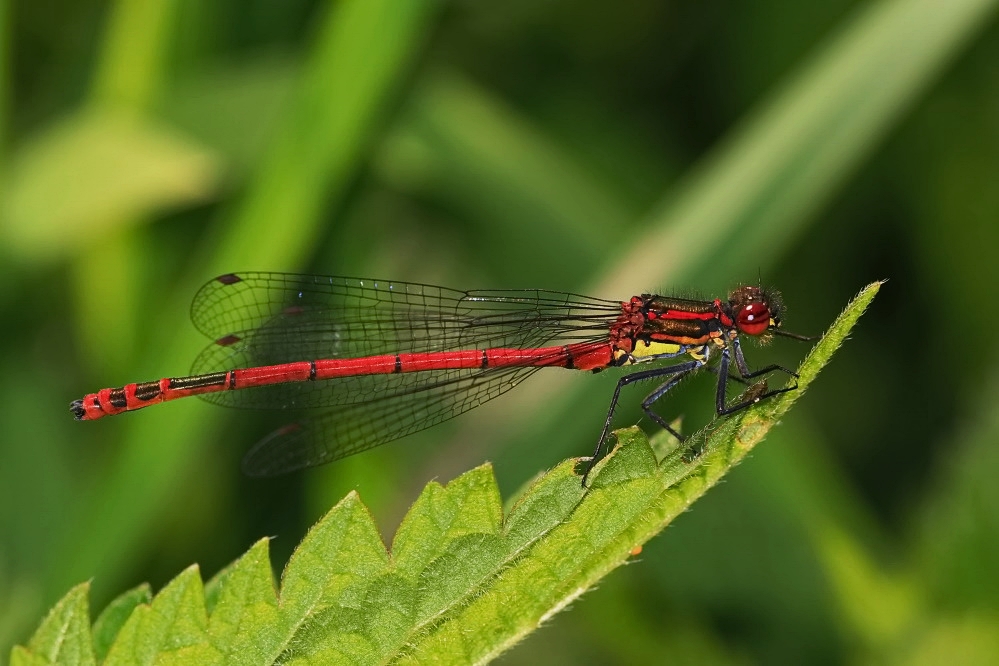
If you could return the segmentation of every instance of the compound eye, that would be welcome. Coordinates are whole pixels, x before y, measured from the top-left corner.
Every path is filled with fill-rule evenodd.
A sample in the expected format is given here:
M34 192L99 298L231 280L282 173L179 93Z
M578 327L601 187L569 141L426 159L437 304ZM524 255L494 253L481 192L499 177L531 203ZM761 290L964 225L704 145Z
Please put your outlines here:
M762 334L769 328L771 320L771 315L767 306L761 302L752 302L741 307L736 314L736 323L739 331L748 335L756 336Z

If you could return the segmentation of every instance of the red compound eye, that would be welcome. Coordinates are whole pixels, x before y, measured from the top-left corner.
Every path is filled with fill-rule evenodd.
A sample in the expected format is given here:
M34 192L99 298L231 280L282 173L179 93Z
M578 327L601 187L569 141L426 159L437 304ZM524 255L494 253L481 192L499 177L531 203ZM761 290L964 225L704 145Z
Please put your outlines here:
M761 302L752 302L741 307L736 314L736 323L740 332L754 336L763 334L770 326L771 315L767 306Z

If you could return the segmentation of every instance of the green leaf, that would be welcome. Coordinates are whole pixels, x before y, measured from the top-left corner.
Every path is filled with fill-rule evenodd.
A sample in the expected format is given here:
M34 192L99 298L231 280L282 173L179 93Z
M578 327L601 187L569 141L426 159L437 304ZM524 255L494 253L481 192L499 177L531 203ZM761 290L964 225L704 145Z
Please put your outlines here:
M96 664L89 623L89 608L87 600L90 583L83 583L73 588L53 607L30 640L26 648L15 648L11 656L11 666L25 664L59 664L85 666Z
M880 287L878 282L863 290L812 349L799 370L798 388L712 424L684 446L660 442L654 448L638 427L617 431L617 448L593 469L589 488L582 488L574 459L564 461L532 484L504 518L501 499L490 465L478 466L445 486L430 482L404 518L389 554L381 540L373 518L356 493L348 494L311 529L285 566L279 595L274 588L266 540L261 540L203 589L196 566L181 573L148 604L135 605L146 593L140 588L116 600L93 627L103 640L116 632L105 663L463 663L488 661L525 636L626 561L635 548L659 532L743 458L800 397L847 336ZM49 615L27 649L15 648L16 663L33 663L68 648L93 660L86 624L86 585L76 588Z
M243 654L262 653L275 642L278 616L277 599L269 557L268 539L261 539L245 555L213 579L211 594L206 588L206 606L209 599L213 599L210 607L209 633L215 647L230 661Z
M205 609L202 583L196 565L187 569L160 591L149 605L140 605L131 614L109 650L105 664L190 663L204 664L221 663L221 654L209 643L207 630L208 620Z
M142 584L122 594L110 603L100 615L94 623L92 632L95 651L99 662L103 661L116 637L137 606L150 603L152 599L151 589L148 584Z
M370 587L376 587L388 557L369 513L355 493L351 493L333 508L307 535L291 558L282 577L281 608L282 641L268 657L273 660L284 654L286 658L310 656L319 660L337 655L341 658L369 655L376 646L372 642L377 629L370 616L360 613ZM299 636L309 637L299 641Z

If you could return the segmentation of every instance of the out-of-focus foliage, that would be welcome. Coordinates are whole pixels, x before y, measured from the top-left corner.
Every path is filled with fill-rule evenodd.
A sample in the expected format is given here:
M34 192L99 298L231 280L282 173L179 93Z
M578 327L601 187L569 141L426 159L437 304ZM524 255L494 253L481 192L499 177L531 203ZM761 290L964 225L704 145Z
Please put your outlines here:
M271 557L283 562L308 525L355 487L389 534L428 479L447 480L489 458L508 491L561 459L590 450L615 378L553 372L452 424L323 469L262 483L238 477L238 455L268 428L267 418L182 402L95 424L72 423L66 403L96 388L183 373L202 344L185 318L195 286L218 272L251 269L305 270L426 281L461 287L548 287L616 298L659 289L717 291L758 277L784 290L789 330L817 333L863 283L890 279L849 345L791 415L738 471L643 551L641 566L624 568L507 656L507 663L649 663L665 652L698 663L892 661L933 662L938 654L994 657L999 573L992 565L999 536L993 374L999 361L999 310L990 305L998 277L999 37L993 0L831 0L810 3L548 2L233 0L0 1L0 380L0 655L74 583L92 578L92 605L102 607L120 590L148 579L155 589L193 560L212 573L261 537L276 534ZM709 381L693 381L663 409L694 429L710 414ZM803 345L780 339L770 348L748 350L751 362L797 364ZM638 420L636 390L618 423Z

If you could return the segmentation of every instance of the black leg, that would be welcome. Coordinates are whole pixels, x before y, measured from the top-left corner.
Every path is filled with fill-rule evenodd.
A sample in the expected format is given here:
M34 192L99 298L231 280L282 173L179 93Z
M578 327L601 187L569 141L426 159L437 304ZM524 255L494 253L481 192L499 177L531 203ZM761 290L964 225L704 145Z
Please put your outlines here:
M729 373L727 379L736 382L745 386L749 386L751 384L746 380L741 377L731 373ZM707 366L706 369L713 374L717 376L718 374L718 368L711 366Z
M768 390L747 400L743 401L731 406L727 406L727 380L729 376L730 354L727 346L722 352L718 370L719 379L716 391L716 411L719 416L724 416L732 414L759 402L764 399L796 389L798 385L779 389ZM779 366L773 366L768 369L764 369L751 374L749 376L757 376L773 370L782 370L794 377L798 376ZM737 359L742 352L736 344Z
M655 422L675 437L682 443L686 438L672 428L670 424L661 416L652 410L652 404L661 398L678 383L684 378L693 372L696 368L676 374L646 397L641 404L643 411Z
M582 482L584 488L589 473L599 459L611 427L612 419L618 403L621 389L626 385L639 381L674 375L685 375L703 365L703 361L693 360L685 363L634 373L621 378L618 383L612 396L605 423L592 456L583 475ZM665 424L661 418L655 415L656 422L662 425L674 434L678 436L669 425ZM671 386L680 378L676 377L665 384ZM659 393L659 389L654 394Z
M770 365L756 371L750 371L746 362L739 339L737 338L732 341L736 364L743 379L749 379L775 371L779 370L792 377L798 378L797 373L777 364ZM725 351L726 355L728 351L726 347Z

